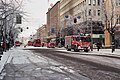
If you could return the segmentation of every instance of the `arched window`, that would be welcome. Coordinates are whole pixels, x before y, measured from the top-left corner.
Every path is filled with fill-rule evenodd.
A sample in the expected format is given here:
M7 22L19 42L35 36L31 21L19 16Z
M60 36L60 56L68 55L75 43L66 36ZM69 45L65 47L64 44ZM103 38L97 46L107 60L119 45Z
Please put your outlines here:
M100 0L98 0L98 6L100 6Z
M93 5L96 5L96 0L93 0Z
M91 4L91 0L89 0L88 3L90 6Z

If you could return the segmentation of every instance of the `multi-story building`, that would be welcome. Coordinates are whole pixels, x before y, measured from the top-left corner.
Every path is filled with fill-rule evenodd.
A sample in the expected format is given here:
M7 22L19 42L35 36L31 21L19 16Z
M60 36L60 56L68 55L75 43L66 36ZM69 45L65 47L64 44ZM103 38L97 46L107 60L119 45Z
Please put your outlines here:
M59 16L60 12L59 11L60 5L60 1L59 1L53 6L51 6L53 7L47 10L49 11L45 14L47 14L47 28L48 34L48 38L56 38L57 34L58 36L59 24Z
M101 37L103 42L104 35L103 28L103 19L104 17L102 8L103 4L103 0L60 0L60 25L61 29L65 28L65 30L63 30L64 32L62 32L62 36L73 34L84 33L92 33L93 36L92 36L94 39L94 41L98 41ZM68 29L71 27L72 30ZM67 35L65 32L68 32ZM66 31L67 28L68 31ZM71 32L72 31L74 32Z
M38 30L37 28L37 38L41 39L42 42L46 42L46 38L48 37L47 30L47 29L46 25L42 25Z

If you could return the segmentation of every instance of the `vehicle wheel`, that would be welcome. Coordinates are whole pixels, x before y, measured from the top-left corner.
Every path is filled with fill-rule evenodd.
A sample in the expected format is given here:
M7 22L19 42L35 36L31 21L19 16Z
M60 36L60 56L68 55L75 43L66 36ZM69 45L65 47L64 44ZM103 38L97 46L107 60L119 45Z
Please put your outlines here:
M56 47L51 47L54 48Z
M75 52L79 52L79 49L75 46L74 45L74 50Z
M74 49L75 52L79 52L79 49Z
M67 49L67 51L71 51L71 49Z
M72 50L68 48L68 44L66 49L68 50L66 51L70 51Z
M88 52L90 50L84 50L84 52Z

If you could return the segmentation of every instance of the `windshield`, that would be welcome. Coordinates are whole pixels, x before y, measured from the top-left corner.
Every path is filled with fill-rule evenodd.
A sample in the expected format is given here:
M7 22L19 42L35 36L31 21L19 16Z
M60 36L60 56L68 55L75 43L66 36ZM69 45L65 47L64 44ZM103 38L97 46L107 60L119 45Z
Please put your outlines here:
M91 42L91 38L89 37L78 37L77 36L76 41L88 42Z
M84 42L91 42L91 38L89 37L81 37L81 41Z

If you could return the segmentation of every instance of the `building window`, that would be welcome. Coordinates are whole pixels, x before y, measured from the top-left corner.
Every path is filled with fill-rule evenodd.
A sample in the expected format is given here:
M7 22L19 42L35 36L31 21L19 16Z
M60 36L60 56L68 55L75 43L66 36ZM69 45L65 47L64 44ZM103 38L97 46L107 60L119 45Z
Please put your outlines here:
M91 5L91 0L89 0L88 4Z
M118 3L116 1L116 6L118 6Z
M84 2L83 0L83 7L85 3Z
M85 6L86 4L86 0L85 1Z
M106 1L102 0L102 4L103 3Z
M96 10L93 11L94 16L96 16Z
M98 16L100 16L100 10L98 10Z
M119 2L119 7L120 5L120 0L119 0L118 4Z
M93 0L93 4L95 7L96 3L96 0Z
M116 0L116 2L115 0L116 6L120 6L120 0Z
M89 10L88 13L89 11L89 16L91 16L91 9L89 9Z
M120 24L120 16L119 14L118 20L118 24Z
M117 15L117 24L120 24L120 18L119 20L120 16L120 15Z
M100 0L98 0L98 4L100 7Z
M115 0L115 3L117 7L118 5L118 0Z

